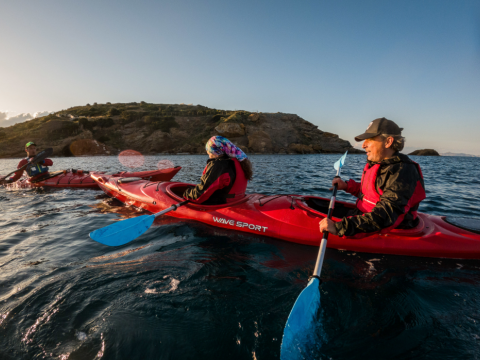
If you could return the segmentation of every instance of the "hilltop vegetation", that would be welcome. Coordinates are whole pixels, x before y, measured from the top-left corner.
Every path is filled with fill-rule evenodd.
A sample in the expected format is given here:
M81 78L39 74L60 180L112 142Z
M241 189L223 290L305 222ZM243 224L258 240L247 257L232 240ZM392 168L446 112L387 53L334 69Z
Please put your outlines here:
M152 153L204 153L205 142L216 133L226 136L249 153L307 153L340 152L353 149L349 142L339 139L337 135L321 131L316 126L293 114L271 113L253 113L246 111L233 111L213 109L200 105L150 104L143 102L137 103L96 104L74 107L5 128L0 129L0 157L15 157L24 156L24 144L28 141L36 141L40 148L53 147L55 155L60 156L80 155L72 153L72 142L88 140L100 149L95 154L115 154L122 150L131 149L147 154Z

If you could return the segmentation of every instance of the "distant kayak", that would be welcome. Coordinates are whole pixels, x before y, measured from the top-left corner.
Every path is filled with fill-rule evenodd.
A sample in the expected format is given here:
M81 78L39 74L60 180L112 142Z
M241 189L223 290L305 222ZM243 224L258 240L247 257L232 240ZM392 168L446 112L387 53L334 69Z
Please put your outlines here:
M198 205L189 203L165 215L178 218L194 220L217 227L272 237L296 243L318 246L321 240L319 229L319 221L325 217L328 211L329 199L313 196L248 194L243 198L227 205ZM416 228L405 230L396 229L386 234L376 234L360 239L352 239L330 235L327 247L343 250L372 253L442 258L480 259L480 220L463 218L436 216L419 213L420 222ZM105 193L127 204L156 213L184 200L181 194L193 184L124 179L93 172L91 176ZM355 204L337 201L332 219L338 222Z
M5 185L9 188L23 188L42 187L65 188L98 188L97 184L91 177L89 171L78 170L70 169L71 170L57 171L48 173L43 177L32 182L30 179L21 179L16 182ZM158 170L134 172L121 172L107 175L116 178L136 178L153 181L170 181L181 169L180 165L176 167Z

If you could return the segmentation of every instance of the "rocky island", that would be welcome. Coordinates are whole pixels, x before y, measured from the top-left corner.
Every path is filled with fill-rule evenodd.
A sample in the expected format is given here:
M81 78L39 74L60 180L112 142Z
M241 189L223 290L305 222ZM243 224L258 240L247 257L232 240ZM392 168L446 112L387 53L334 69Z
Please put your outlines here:
M410 153L409 154L409 155L424 156L440 156L440 155L436 150L432 149L419 149L421 150L416 150Z
M205 154L205 142L213 135L221 135L228 138L248 153L267 154L293 154L342 153L348 150L352 153L364 153L353 148L349 142L332 133L321 131L318 127L294 114L276 113L256 113L245 111L233 111L213 109L200 105L175 105L140 103L97 104L74 107L5 128L0 128L0 158L24 157L24 146L27 141L35 141L40 148L53 147L55 156L114 155L127 148L146 154L169 153Z

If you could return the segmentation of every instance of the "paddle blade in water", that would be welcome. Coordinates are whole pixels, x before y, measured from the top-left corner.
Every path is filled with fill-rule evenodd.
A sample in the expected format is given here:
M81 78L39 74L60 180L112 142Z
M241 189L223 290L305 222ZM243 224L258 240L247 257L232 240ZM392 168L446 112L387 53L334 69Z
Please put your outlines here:
M155 219L155 215L145 215L137 217L117 222L103 228L95 230L89 234L90 238L105 245L112 246L118 246L123 245L137 238L149 229Z
M281 360L289 360L310 358L307 354L311 348L318 348L321 346L320 339L314 331L322 328L317 322L317 313L320 306L320 299L319 280L316 278L312 278L307 286L301 293L297 299L287 321L284 332L281 348Z
M338 171L339 169L343 167L348 151L334 164L334 169Z

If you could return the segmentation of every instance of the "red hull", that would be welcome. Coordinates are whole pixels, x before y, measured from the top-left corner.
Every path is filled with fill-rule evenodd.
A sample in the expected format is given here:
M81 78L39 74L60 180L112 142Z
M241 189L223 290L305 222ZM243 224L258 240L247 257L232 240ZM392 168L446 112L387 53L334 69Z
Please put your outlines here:
M9 187L23 188L42 187L65 188L89 188L98 189L98 185L90 176L90 174L84 174L81 170L74 173L68 171L64 173L45 180L33 183L28 179L23 179L9 185ZM158 170L135 172L121 172L110 176L123 178L130 177L138 177L146 180L155 181L169 181L182 169L180 167Z
M251 194L236 202L228 205L210 206L187 204L174 211L168 212L168 216L199 221L213 226L277 238L292 242L315 246L319 246L321 236L318 223L326 214L311 208L312 201L329 202L321 197L289 195L281 196L266 196L259 194ZM415 229L405 230L394 230L385 235L377 234L361 239L348 239L330 235L327 247L360 252L441 258L474 259L480 258L480 235L454 226L444 221L444 217L419 213L420 223ZM143 180L122 184L112 177L93 173L92 177L107 194L125 203L155 213L183 200L179 195L191 184L171 182L151 182ZM337 207L352 208L354 204L337 201ZM340 219L334 217L333 221Z

